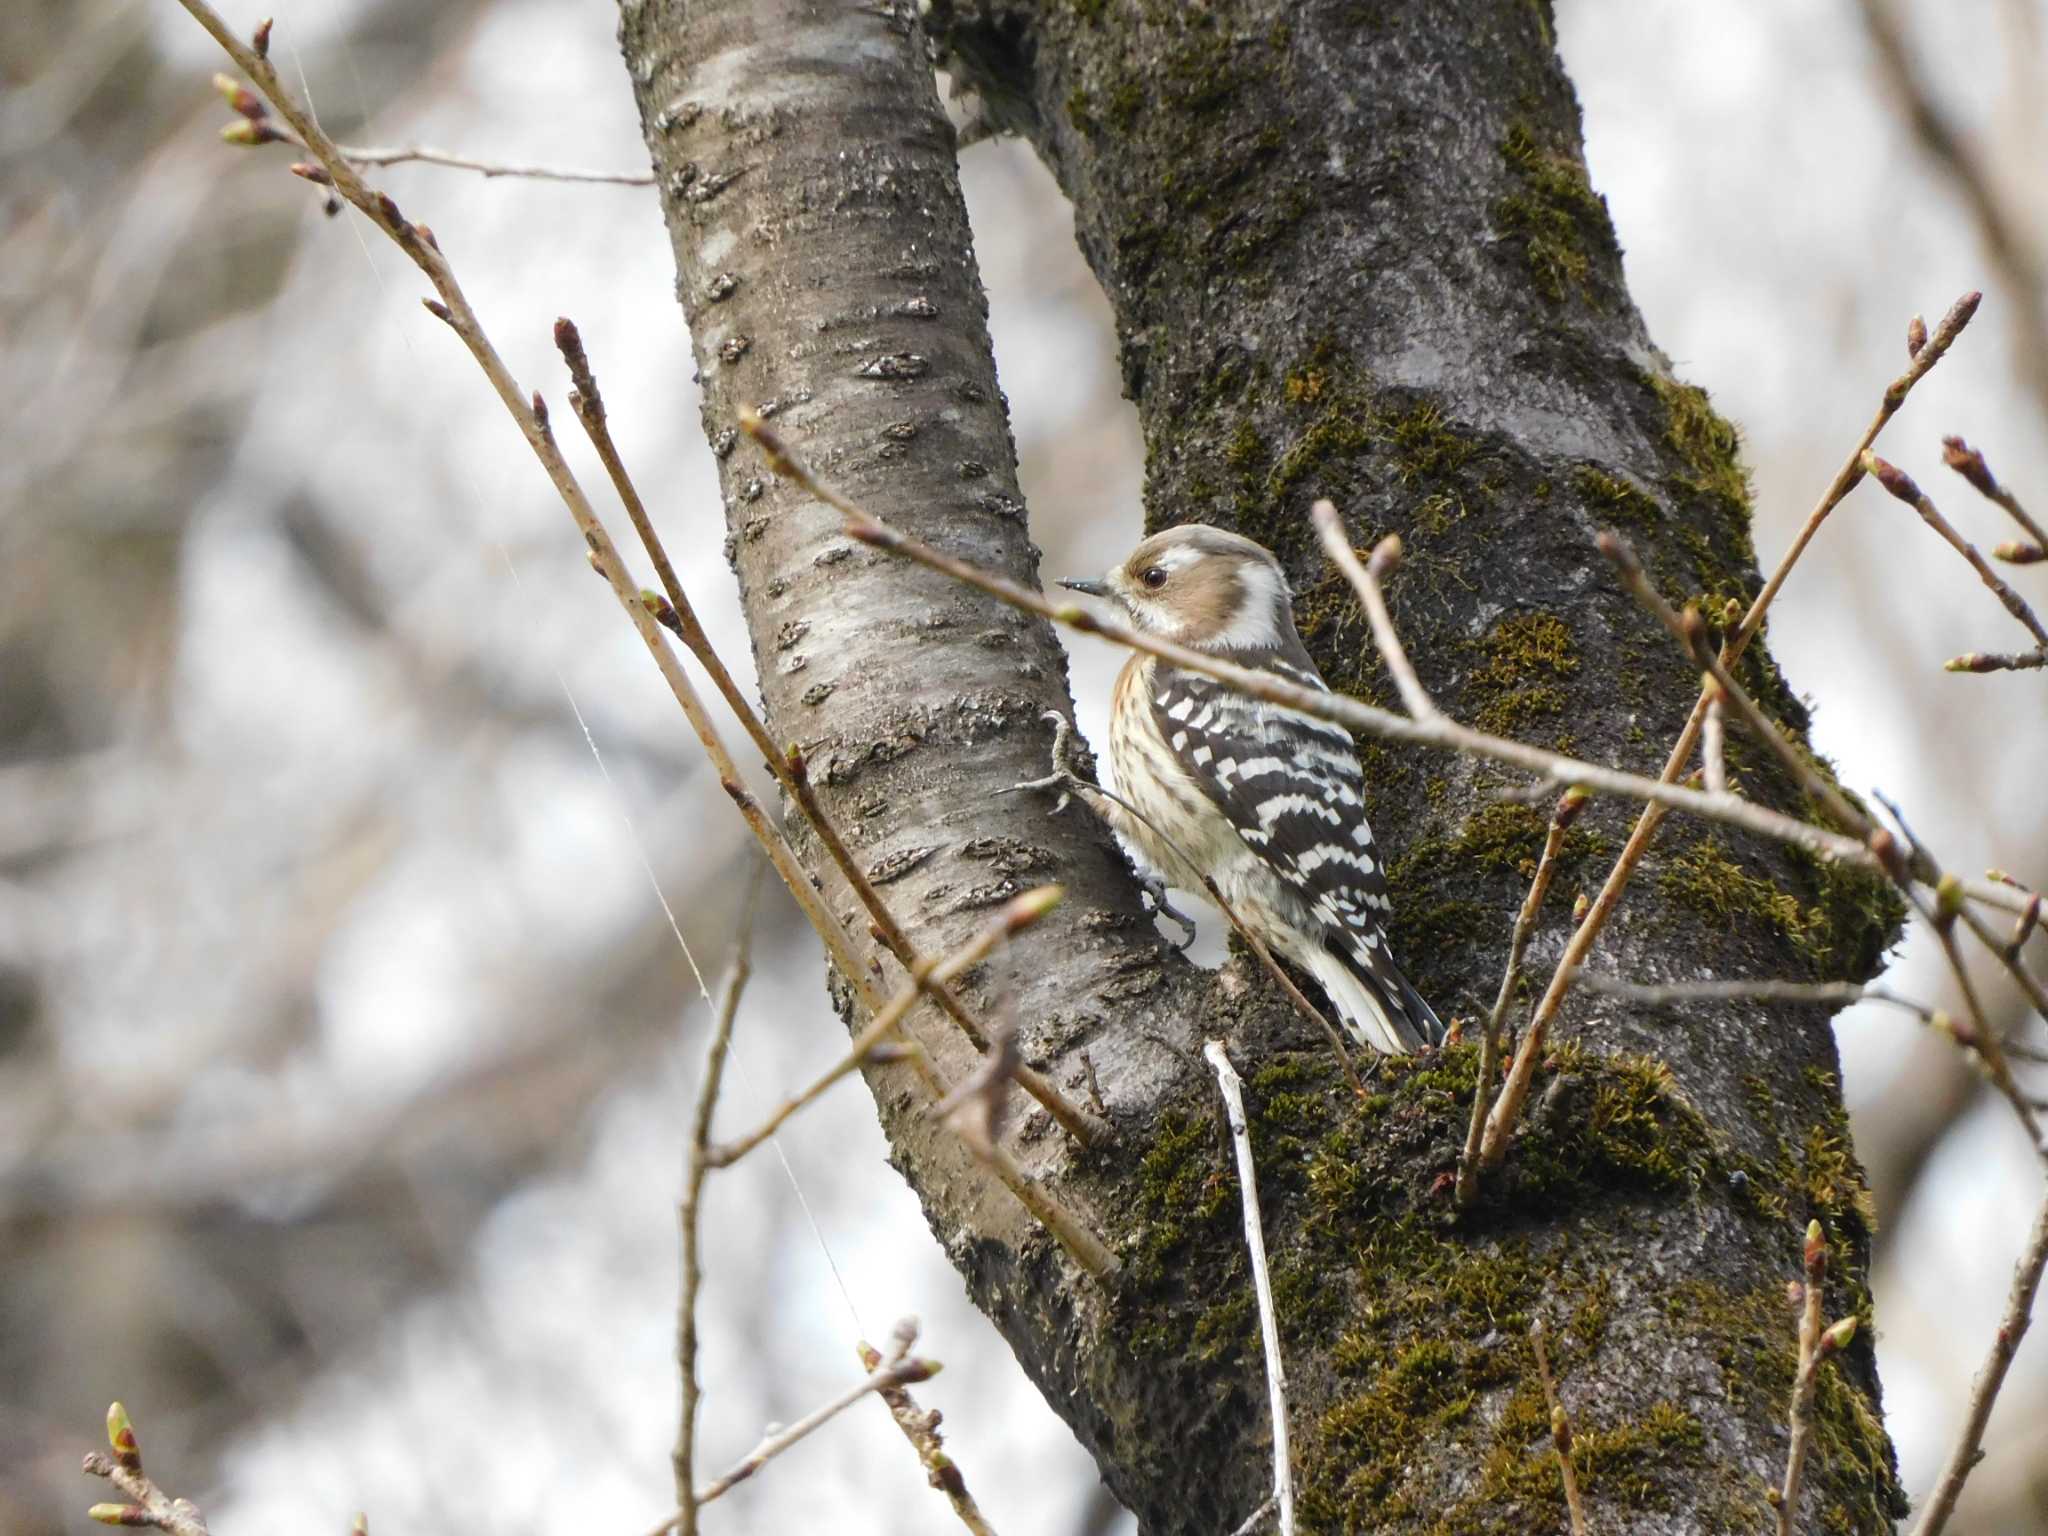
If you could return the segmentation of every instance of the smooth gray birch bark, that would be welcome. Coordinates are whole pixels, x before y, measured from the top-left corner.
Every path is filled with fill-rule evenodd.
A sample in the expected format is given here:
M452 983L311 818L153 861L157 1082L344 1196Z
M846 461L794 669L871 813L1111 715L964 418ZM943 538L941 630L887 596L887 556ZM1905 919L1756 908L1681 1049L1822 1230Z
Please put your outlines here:
M1600 1530L1761 1530L1784 1458L1794 1325L1782 1302L1809 1216L1837 1248L1827 1312L1866 1311L1867 1198L1847 1137L1824 1014L1743 1007L1638 1015L1583 999L1568 1008L1541 1097L1483 1207L1457 1217L1447 1190L1474 1071L1469 1049L1383 1068L1369 1100L1354 1103L1315 1038L1242 961L1208 977L1163 949L1111 844L1086 817L991 791L1043 770L1042 709L1067 707L1060 652L1045 628L848 542L830 513L774 482L731 428L741 404L768 411L817 468L887 519L1012 577L1036 575L946 126L918 27L890 6L622 2L622 42L660 184L767 709L776 733L806 746L833 810L920 946L936 950L1023 884L1059 878L1070 905L979 983L1024 1022L1029 1055L1060 1081L1088 1049L1121 1141L1081 1157L1034 1113L1014 1135L1017 1155L1118 1247L1125 1267L1107 1286L1083 1279L885 1071L871 1080L896 1159L973 1293L1149 1532L1229 1531L1263 1498L1270 1438L1227 1142L1198 1048L1227 1034L1245 1072L1287 1353L1303 1529L1489 1531L1560 1525L1563 1511L1526 1330L1545 1318ZM1148 447L1148 524L1211 520L1267 541L1290 564L1305 635L1335 685L1392 703L1345 588L1316 559L1307 506L1332 495L1360 538L1400 530L1411 550L1393 604L1424 677L1446 708L1509 732L1654 772L1694 697L1693 673L1605 575L1590 535L1619 524L1672 595L1721 603L1756 590L1745 487L1729 430L1649 345L1580 155L1575 106L1540 4L1084 4L938 6L926 20L997 123L1026 133L1074 199L1081 242L1111 299ZM1627 974L1863 974L1894 930L1897 909L1873 887L1740 838L1668 823L1599 954ZM1397 948L1441 1011L1476 1018L1500 966L1542 817L1498 801L1499 774L1437 755L1367 749L1376 821L1400 905ZM1887 1530L1900 1502L1865 1331L1824 1385L1803 1523L1835 1531ZM1589 814L1530 955L1538 979L1563 942L1574 892L1598 885L1634 807ZM1731 766L1752 794L1792 806L1764 753L1738 746ZM1805 717L1758 646L1748 679L1793 726ZM921 1031L953 1076L968 1060L931 1021ZM833 904L854 902L820 862Z

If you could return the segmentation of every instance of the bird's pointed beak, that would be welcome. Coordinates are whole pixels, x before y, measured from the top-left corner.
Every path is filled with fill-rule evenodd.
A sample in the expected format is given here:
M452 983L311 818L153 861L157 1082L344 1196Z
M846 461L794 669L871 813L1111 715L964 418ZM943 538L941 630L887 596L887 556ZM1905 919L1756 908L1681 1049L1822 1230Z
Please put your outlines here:
M1059 583L1062 587L1097 598L1108 598L1112 595L1106 583L1099 579L1062 579Z

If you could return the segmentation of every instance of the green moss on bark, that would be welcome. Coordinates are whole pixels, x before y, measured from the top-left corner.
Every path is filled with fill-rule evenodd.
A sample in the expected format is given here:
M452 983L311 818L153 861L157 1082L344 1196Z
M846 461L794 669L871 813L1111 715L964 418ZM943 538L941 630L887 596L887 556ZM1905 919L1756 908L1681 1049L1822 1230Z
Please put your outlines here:
M1718 1203L1774 1238L1792 1267L1805 1210L1820 1214L1844 1260L1860 1253L1860 1175L1832 1119L1773 1163L1742 1163L1679 1092L1660 1062L1562 1045L1549 1054L1517 1148L1476 1209L1459 1216L1430 1165L1450 1166L1474 1089L1474 1050L1377 1062L1374 1094L1354 1099L1320 1053L1280 1053L1249 1075L1247 1101L1284 1339L1317 1344L1330 1372L1297 1381L1297 1475L1305 1530L1503 1533L1564 1515L1527 1333L1537 1316L1547 1321L1560 1379L1600 1382L1604 1354L1647 1347L1611 1326L1616 1298L1604 1256L1643 1211L1683 1203L1701 1220ZM1135 1187L1118 1321L1147 1348L1251 1364L1259 1350L1228 1143L1215 1113L1206 1107L1162 1119ZM1733 1529L1761 1517L1761 1481L1712 1457L1702 1424L1682 1396L1651 1395L1620 1412L1608 1396L1574 1423L1586 1492L1618 1516L1671 1508L1706 1481ZM1723 1390L1743 1413L1777 1424L1789 1382L1795 1338L1780 1288L1729 1292L1708 1279L1689 1279L1664 1302L1669 1339L1720 1367ZM1888 1444L1871 1403L1849 1374L1824 1374L1813 1471L1832 1529L1870 1531L1900 1500ZM1473 1481L1449 1495L1431 1472L1411 1480L1409 1447L1451 1440L1469 1449ZM1205 1412L1254 1409L1256 1370L1224 1373ZM1869 1314L1855 1263L1840 1263L1829 1315ZM1752 1181L1770 1187L1782 1215L1767 1216L1745 1195ZM1817 1079L1792 1091L1824 1101L1832 1085Z
M1466 679L1464 701L1470 720L1481 729L1500 735L1527 736L1535 723L1559 720L1565 713L1568 698L1566 686L1581 668L1569 623L1555 613L1536 612L1513 615L1497 623L1475 646L1478 661Z
M1534 125L1520 119L1510 124L1499 148L1516 186L1493 206L1493 220L1504 238L1520 244L1536 287L1551 304L1560 304L1573 289L1597 305L1596 266L1604 268L1619 251L1605 201L1592 187L1579 155L1545 148Z

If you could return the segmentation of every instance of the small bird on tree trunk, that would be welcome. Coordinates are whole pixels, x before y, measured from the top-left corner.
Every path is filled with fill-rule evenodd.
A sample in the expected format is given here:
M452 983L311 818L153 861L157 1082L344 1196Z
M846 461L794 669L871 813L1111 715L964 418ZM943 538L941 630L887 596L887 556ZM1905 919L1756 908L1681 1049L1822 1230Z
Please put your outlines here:
M1260 940L1315 978L1356 1040L1384 1054L1407 1054L1444 1039L1443 1023L1397 967L1384 930L1392 902L1365 812L1362 770L1354 742L1343 728L1135 653L1115 681L1109 752L1122 798L1097 801L1109 823L1174 885L1199 892L1206 876ZM1184 525L1151 536L1101 579L1064 581L1062 586L1120 604L1137 628L1307 688L1329 691L1294 628L1289 585L1276 557L1252 540L1206 526Z

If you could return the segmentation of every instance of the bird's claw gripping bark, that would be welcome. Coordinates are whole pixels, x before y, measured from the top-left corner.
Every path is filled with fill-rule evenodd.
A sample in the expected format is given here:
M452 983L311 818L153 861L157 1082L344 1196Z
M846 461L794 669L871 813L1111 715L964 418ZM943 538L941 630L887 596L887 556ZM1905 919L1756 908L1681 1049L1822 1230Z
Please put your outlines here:
M1030 791L1058 790L1059 798L1048 815L1057 815L1065 809L1075 790L1100 789L1075 767L1073 761L1073 730L1067 719L1056 711L1047 711L1041 717L1054 725L1054 739L1051 751L1052 772L1040 778L1013 784L996 792L1002 794Z
M1075 791L1088 791L1105 796L1109 794L1079 771L1073 760L1073 730L1065 715L1049 710L1040 717L1052 723L1055 735L1051 751L1053 771L1043 777L1011 785L997 793L1057 790L1060 796L1049 815L1063 811ZM1182 929L1185 936L1174 948L1185 953L1198 935L1195 922L1170 902L1164 881L1140 867L1135 872L1144 899L1155 913L1170 920Z
M1197 927L1194 920L1173 905L1168 896L1168 889L1164 880L1140 868L1136 873L1144 897L1150 904L1156 914L1172 921L1183 930L1185 937L1173 946L1177 952L1184 953L1192 946L1197 935Z

